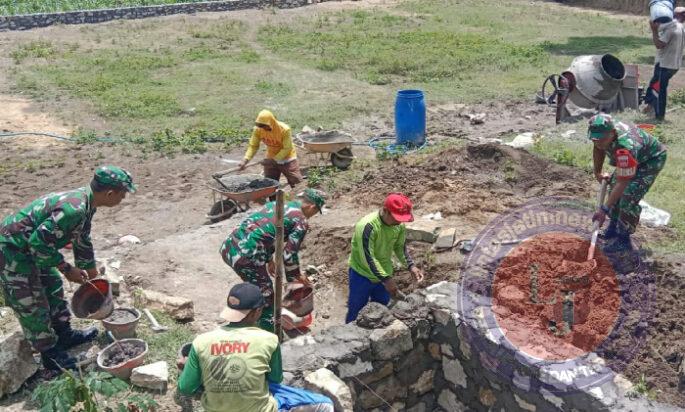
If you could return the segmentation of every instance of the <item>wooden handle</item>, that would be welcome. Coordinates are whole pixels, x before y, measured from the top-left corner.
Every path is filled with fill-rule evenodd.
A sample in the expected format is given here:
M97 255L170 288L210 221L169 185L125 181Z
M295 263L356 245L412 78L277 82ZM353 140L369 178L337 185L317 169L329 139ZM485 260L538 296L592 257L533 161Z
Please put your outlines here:
M283 289L284 261L283 263L284 244L284 190L278 189L276 193L276 201L275 220L276 232L275 255L274 259L275 267L274 306L274 312L275 332L281 342L283 338L283 331L281 321L281 314Z

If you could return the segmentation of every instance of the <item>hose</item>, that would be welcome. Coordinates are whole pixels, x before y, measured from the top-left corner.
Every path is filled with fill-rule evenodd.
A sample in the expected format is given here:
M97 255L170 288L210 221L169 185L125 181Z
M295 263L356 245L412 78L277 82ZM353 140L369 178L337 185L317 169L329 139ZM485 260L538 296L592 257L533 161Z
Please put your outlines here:
M0 133L0 138L6 138L24 135L33 135L51 137L59 140L72 142L76 142L78 139L71 137L62 136L57 134L46 132L7 132L5 133ZM117 140L110 138L96 137L94 141L110 143L115 142Z
M411 146L403 144L388 144L383 146L382 149L392 155L398 155L402 156L406 154L411 152L420 150L424 148L428 143L427 139L419 146ZM368 146L377 151L381 145L380 141L385 140L396 140L392 137L378 136L371 139L367 142Z

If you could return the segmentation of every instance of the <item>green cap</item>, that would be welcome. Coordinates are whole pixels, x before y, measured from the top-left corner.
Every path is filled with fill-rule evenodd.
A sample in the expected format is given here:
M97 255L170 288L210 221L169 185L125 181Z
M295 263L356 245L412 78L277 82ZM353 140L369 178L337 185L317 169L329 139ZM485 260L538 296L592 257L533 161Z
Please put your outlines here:
M115 189L122 189L132 193L136 192L137 186L133 183L131 175L123 169L115 166L102 166L95 171L94 179L103 186Z
M589 122L588 133L588 138L591 140L598 140L609 137L608 132L614 129L614 122L611 116L607 114L601 113L592 117Z
M325 203L326 197L327 197L326 193L320 190L313 189L311 188L307 188L301 193L297 196L306 199L316 205L320 213L322 213L322 209Z

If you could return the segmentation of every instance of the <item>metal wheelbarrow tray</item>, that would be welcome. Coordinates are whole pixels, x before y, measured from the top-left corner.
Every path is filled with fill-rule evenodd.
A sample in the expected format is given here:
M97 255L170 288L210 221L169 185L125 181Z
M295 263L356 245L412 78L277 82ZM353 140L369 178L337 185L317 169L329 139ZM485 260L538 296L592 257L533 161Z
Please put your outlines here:
M275 180L265 178L261 175L255 174L243 174L221 177L221 183L228 187L224 187L215 180L206 185L212 190L213 200L215 205L207 216L213 222L221 220L228 217L239 210L244 212L248 208L247 204L251 201L255 201L269 196L276 192L279 187L279 182ZM228 199L217 203L216 198L217 194ZM258 180L261 184L253 188L248 186ZM238 188L235 190L229 190L234 187ZM246 205L241 208L241 204Z
M312 152L317 153L336 153L349 147L357 141L351 135L335 130L330 131L313 133L298 134L297 138L301 143L303 147Z

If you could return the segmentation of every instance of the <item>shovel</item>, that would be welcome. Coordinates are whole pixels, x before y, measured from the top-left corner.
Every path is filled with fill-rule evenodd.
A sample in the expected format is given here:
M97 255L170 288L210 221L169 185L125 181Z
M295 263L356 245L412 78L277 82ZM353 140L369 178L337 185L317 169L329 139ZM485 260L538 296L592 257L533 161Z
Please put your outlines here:
M150 311L146 308L144 309L143 310L144 314L146 315L150 323L150 327L154 332L158 333L166 331L170 328L163 326L159 324Z

